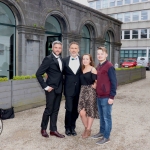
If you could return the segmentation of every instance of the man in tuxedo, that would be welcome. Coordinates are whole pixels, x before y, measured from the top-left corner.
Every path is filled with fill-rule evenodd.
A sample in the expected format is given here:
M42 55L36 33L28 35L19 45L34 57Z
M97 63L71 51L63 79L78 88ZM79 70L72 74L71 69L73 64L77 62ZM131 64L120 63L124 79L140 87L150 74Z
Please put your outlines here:
M52 53L48 56L45 57L41 65L37 71L36 74L36 76L41 86L45 91L46 99L46 107L44 111L42 120L41 125L41 135L44 137L48 138L49 136L47 132L46 131L49 120L50 117L50 134L51 136L55 136L60 138L64 138L65 136L61 134L57 131L57 118L59 110L62 94L62 88L63 74L62 72L63 68L63 64L61 56L60 58L60 54L62 51L62 43L59 41L54 41L52 44ZM42 76L43 74L45 73L48 75L46 81L45 83Z
M66 111L65 116L65 134L68 136L72 136L70 135L76 136L77 134L75 130L76 125L76 121L78 117L78 112L77 110L79 97L80 89L80 78L81 70L80 57L78 56L79 48L79 44L76 42L71 42L69 46L70 56L67 57L63 59L64 65L64 72L63 70L64 76L64 93L66 101L65 106Z

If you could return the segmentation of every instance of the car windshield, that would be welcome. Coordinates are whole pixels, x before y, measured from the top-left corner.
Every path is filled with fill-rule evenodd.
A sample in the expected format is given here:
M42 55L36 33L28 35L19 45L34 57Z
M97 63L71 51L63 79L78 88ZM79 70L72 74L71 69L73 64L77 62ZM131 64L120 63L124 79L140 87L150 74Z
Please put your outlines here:
M134 60L128 60L130 59L126 60L124 61L126 62L134 62Z

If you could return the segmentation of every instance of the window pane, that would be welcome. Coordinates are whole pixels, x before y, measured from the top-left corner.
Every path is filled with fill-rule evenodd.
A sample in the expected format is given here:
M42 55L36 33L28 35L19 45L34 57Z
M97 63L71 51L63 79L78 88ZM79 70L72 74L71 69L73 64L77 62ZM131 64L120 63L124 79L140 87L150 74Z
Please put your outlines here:
M89 6L94 9L97 7L95 7L96 3L95 1L93 2L89 2Z
M123 14L118 14L117 17L118 20L123 21Z
M83 54L89 54L90 52L90 40L89 39L81 38L80 52L81 57Z
M131 0L125 0L124 3L126 4L130 4L131 2Z
M124 31L124 39L130 39L130 31Z
M133 3L135 3L139 2L139 0L133 0Z
M147 38L147 29L141 29L141 38Z
M96 9L100 9L101 8L100 5L100 0L99 0L97 1L96 2Z
M108 8L108 0L102 0L102 8Z
M130 22L130 13L125 13L124 16L124 22Z
M85 25L82 30L82 34L81 32L82 36L83 37L90 38L90 34L88 29Z
M15 74L11 75L10 76L11 72L10 72L6 70L9 70L9 65L13 71L12 73L14 73L15 71L15 67L14 69L15 63L14 61L13 61L15 57L15 53L14 49L15 49L14 45L15 41L15 27L12 27L0 25L0 76L5 76L9 78L9 77L14 75Z
M117 2L117 6L121 6L123 3L123 1L122 0L118 0Z
M56 18L52 16L49 16L46 21L45 26L46 31L58 33L61 33L61 30L60 25Z
M141 12L141 20L148 20L148 11L146 10L142 11Z
M139 19L139 12L133 12L132 15L132 21L138 21Z
M116 6L115 5L115 0L110 0L110 7Z
M138 30L132 30L132 39L138 39Z
M15 25L15 20L14 16L12 12L9 8L10 7L8 7L4 4L0 2L0 23L10 24Z

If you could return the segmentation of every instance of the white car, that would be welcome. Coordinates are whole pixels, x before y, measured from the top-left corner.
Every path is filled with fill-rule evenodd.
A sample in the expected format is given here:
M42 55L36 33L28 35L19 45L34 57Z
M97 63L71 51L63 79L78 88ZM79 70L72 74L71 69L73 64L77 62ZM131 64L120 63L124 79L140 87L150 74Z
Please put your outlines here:
M148 57L138 57L137 60L137 66L141 66L146 67L146 69L150 70L150 61Z

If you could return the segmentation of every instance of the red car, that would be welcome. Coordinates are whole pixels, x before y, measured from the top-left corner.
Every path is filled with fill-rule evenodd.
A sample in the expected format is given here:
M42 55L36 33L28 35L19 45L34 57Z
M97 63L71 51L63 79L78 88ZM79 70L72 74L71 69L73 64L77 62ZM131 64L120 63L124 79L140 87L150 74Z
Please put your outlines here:
M137 63L135 59L125 59L123 63L122 62L122 67L128 68L137 66Z

